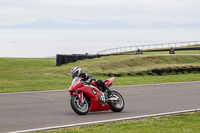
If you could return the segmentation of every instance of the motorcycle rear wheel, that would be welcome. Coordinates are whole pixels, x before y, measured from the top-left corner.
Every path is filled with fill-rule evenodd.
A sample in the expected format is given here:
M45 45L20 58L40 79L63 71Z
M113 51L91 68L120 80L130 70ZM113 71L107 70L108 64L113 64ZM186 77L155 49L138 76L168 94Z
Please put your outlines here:
M117 101L112 101L108 103L110 105L110 109L114 112L120 112L124 109L124 105L125 106L123 97L120 95L121 94L116 91L111 91L113 92L113 96L117 97L120 99Z
M82 104L81 101L80 102L79 97L76 95L74 95L71 97L71 101L70 101L72 109L78 114L81 115L86 115L87 114L89 110L89 106L87 101L85 100Z

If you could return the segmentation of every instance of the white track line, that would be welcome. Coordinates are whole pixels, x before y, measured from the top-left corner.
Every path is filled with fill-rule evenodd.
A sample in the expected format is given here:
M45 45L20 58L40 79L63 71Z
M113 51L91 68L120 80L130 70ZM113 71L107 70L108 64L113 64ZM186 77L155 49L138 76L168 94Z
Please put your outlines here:
M80 126L92 124L103 123L109 122L120 121L125 120L140 119L149 117L153 117L162 116L175 114L186 113L198 111L200 111L200 108L196 109L184 110L180 111L170 112L155 114L146 115L138 116L130 117L120 118L107 120L97 121L90 122L80 123L75 124L63 125L57 126L47 127L41 128L31 129L18 131L8 132L9 133L19 133L30 132L42 130L56 129L61 128L65 128L69 127Z
M182 82L168 83L153 84L148 84L138 85L134 85L120 86L114 86L110 88L113 88L128 87L141 86L148 86L163 85L170 85L183 84L196 83L200 83L200 81L194 81L190 82ZM61 90L53 90L39 91L34 91L24 92L20 92L6 93L0 93L0 95L15 94L24 94L33 93L37 93L52 92L57 92L64 91L68 91L68 89L65 89Z

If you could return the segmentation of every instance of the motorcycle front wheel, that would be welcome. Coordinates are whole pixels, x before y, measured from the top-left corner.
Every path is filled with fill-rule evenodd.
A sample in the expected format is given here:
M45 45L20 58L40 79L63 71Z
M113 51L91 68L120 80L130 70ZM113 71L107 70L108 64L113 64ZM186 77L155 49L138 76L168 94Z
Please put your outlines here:
M125 106L123 97L120 95L121 94L116 91L111 91L113 92L113 96L118 98L118 100L109 102L108 104L110 105L110 109L114 112L120 112L124 109L124 105Z
M70 101L72 109L78 114L81 115L86 115L87 114L89 110L89 106L87 101L85 99L83 103L80 101L78 96L77 95L73 95L71 98L71 101Z

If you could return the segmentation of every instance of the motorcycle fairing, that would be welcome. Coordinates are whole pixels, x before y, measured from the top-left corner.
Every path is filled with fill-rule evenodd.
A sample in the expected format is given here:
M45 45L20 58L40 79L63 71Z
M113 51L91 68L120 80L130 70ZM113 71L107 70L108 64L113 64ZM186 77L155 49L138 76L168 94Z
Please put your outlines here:
M114 77L111 78L106 80L103 82L110 88L114 80Z
M83 85L85 86L76 89L76 91L78 91L82 92L87 96L89 97L91 102L90 103L90 107L89 111L92 112L97 111L101 111L110 110L110 106L107 104L106 103L104 107L101 102L100 102L98 97L102 95L102 93L95 87L91 85ZM80 101L82 101L82 98L80 93L76 93L71 95L76 95L78 96ZM90 89L92 89L96 92L98 93L96 94L95 96L92 90Z

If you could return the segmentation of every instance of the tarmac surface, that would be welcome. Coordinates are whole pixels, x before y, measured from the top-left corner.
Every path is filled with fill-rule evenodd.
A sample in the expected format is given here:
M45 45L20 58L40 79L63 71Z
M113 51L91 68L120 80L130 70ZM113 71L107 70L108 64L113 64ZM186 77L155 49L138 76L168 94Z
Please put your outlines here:
M160 113L171 112L175 111L192 109L196 109L200 108L200 82L189 82L183 83L162 84L129 86L117 87L110 88L121 93L124 98L125 102L125 107L123 111L119 113L111 112L113 111L90 112L86 115L82 116L78 115L71 109L70 102L70 96L68 90L46 91L33 92L17 93L10 93L0 94L0 132L7 132L16 131L39 128L55 126L88 122L105 120L128 117Z

